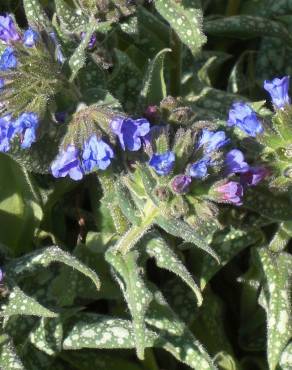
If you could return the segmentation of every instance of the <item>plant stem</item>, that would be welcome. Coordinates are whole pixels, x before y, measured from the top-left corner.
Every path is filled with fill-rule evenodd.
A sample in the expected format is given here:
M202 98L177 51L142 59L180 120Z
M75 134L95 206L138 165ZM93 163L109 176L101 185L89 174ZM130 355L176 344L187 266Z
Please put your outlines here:
M238 14L238 12L240 4L240 0L228 0L228 4L226 10L226 16L232 16Z
M151 348L147 348L145 351L145 359L143 362L143 368L146 370L159 370L159 369L155 356L154 352Z
M121 254L125 254L129 252L136 244L142 237L145 233L154 223L155 218L158 214L158 210L154 204L150 201L145 205L143 221L140 225L132 225L128 231L122 236L115 247L115 250L120 252Z
M172 50L172 54L171 52L173 66L171 70L170 77L170 94L175 97L180 95L181 88L181 84L182 62L182 44L178 36L174 30L170 30L170 47Z
M118 234L124 234L128 228L129 224L126 218L122 212L119 206L110 201L109 201L107 205L115 227ZM107 198L111 199L114 195L115 191L114 182L115 180L112 174L107 171L104 172L99 174L98 178L102 187L105 199Z

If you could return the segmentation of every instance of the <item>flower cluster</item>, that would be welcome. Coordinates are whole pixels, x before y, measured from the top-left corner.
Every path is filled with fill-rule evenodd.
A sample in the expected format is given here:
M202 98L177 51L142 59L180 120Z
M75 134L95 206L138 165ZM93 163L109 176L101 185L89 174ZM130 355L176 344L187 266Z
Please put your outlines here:
M110 165L112 157L114 159L114 153L111 147L103 140L95 135L92 135L84 144L81 154L79 151L73 144L69 145L59 153L57 157L51 165L51 170L54 177L58 178L68 176L74 180L81 180L84 174L97 169L104 170Z
M6 114L0 117L0 152L6 152L10 150L10 145L11 141L15 136L19 136L21 148L25 149L30 147L36 140L36 131L39 125L39 116L34 112L22 112L16 119L10 114ZM10 15L6 15L4 16L0 16L0 40L6 44L7 46L0 57L0 71L8 71L17 68L18 62L16 52L14 45L15 43L22 42L25 47L33 47L36 43L39 37L38 33L32 29L28 29L24 34L22 39L20 34L17 30L14 22ZM5 81L2 77L0 80L0 87L2 90L5 85ZM1 103L0 107L5 109L5 104Z

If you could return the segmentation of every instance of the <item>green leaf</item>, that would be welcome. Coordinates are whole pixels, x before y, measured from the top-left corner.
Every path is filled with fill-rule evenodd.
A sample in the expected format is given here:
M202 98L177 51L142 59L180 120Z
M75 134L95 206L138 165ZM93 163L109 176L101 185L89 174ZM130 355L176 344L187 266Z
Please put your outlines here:
M155 6L157 10L169 23L174 30L175 30L182 42L188 46L194 55L199 52L202 46L206 42L206 38L202 31L202 19L203 17L201 9L194 6L194 2L191 0L186 0L182 2L178 2L174 0L155 0Z
M52 246L47 248L38 250L34 252L24 256L9 263L6 268L7 274L10 274L10 276L21 274L24 272L33 272L41 266L44 267L50 266L49 265L54 262L58 262L63 263L77 270L92 280L98 290L100 287L100 282L95 272L82 263L76 258L68 253L62 250L56 246Z
M86 61L86 50L90 41L93 32L95 31L96 27L96 21L95 19L93 20L89 20L89 24L88 22L85 32L85 35L81 42L69 60L69 65L71 69L72 74L71 75L70 80L73 81L77 75L79 71L84 65Z
M129 191L128 190L121 182L117 181L115 185L116 196L116 200L123 213L127 219L128 219L131 224L138 225L141 223L140 214L139 210L137 209Z
M137 266L138 254L135 250L124 255L116 254L109 249L106 253L106 259L113 267L129 308L133 319L133 325L137 354L140 359L144 359L144 352L147 341L145 335L146 328L145 323L145 315L152 298L152 294L146 286L140 274L138 264Z
M285 39L288 43L292 44L292 38L288 31L281 23L264 18L246 15L239 15L225 18L221 18L213 20L206 21L204 25L204 29L207 34L216 36L220 36L246 39L258 37L265 36L277 37L281 39Z
M44 317L54 317L58 316L58 314L48 309L37 302L34 298L29 296L25 293L18 287L14 286L11 290L9 296L5 299L1 301L0 308L0 317L3 317L17 315L28 315Z
M40 0L23 0L23 4L25 12L25 14L29 24L32 26L36 26L39 28L48 30L48 29L52 28L49 20L47 16L40 3Z
M66 349L99 348L109 349L126 348L135 348L136 344L136 340L131 321L122 319L113 318L113 317L89 313L83 313L74 317L74 323L63 343L63 348ZM152 346L155 335L147 329L143 334L146 346Z
M12 341L8 336L4 335L0 335L0 368L4 370L25 370L25 369L17 353L16 352L14 345Z
M291 288L292 256L283 252L274 256L270 251L263 248L258 250L258 257L266 279L268 298L266 310L267 310L267 326L268 330L267 341L267 349L269 368L271 370L275 370L280 360L283 351L291 338L292 334L291 307L291 297L290 299Z
M290 370L292 367L292 343L290 343L283 352L281 356L280 362L281 370Z
M202 346L195 338L191 332L187 327L175 314L171 309L166 301L160 292L156 290L153 292L156 300L153 300L147 315L146 320L149 325L159 330L160 335L155 344L155 347L160 347L171 353L175 358L191 367L192 369L209 370L216 370L216 368L209 356Z
M15 161L0 153L0 176L1 180L0 187L0 241L8 246L17 254L30 249L35 230L39 224L43 216L43 212L39 202L40 200L37 194L38 190L33 186L31 177L24 168L19 166Z
M288 199L284 196L277 196L263 188L262 189L258 188L257 189L253 188L252 191L247 191L246 195L244 199L244 207L252 210L256 212L260 212L261 215L266 217L269 219L277 221L290 221L292 218L292 208L290 203Z
M159 104L161 100L167 96L166 86L164 76L164 61L166 53L171 52L171 49L162 49L149 64L143 83L143 87L140 96L140 103L145 107L149 105Z
M165 240L156 232L150 232L143 238L142 243L146 246L146 250L150 257L154 257L158 266L165 269L170 271L178 275L192 290L196 296L198 301L198 305L202 305L203 298L201 293L197 285L188 271L180 259L176 255L168 246Z
M220 263L219 257L217 255L200 236L196 231L196 230L183 221L177 219L171 218L167 218L162 216L158 216L155 221L157 224L159 226L167 232L186 241L196 245L199 248L203 250L209 254L219 263Z
M138 68L125 52L115 49L116 62L112 73L108 81L108 86L110 91L122 104L124 108L128 111L134 111L136 108L137 99L138 99L141 88L141 73Z
M33 345L40 350L51 356L61 351L63 336L63 331L62 324L59 318L55 319L41 318L39 322L31 332L30 331L29 338Z
M230 230L225 230L220 232L216 235L212 244L211 245L218 255L220 260L220 266L210 256L205 254L199 259L201 267L200 270L200 288L203 290L212 277L235 256L244 249L260 240L262 236L258 229L251 229L247 230L235 229L231 227Z
M61 27L65 29L66 32L73 33L80 33L86 29L87 27L88 19L84 14L80 14L80 10L79 8L79 12L75 9L69 5L63 0L55 0L56 13L60 21L61 25Z

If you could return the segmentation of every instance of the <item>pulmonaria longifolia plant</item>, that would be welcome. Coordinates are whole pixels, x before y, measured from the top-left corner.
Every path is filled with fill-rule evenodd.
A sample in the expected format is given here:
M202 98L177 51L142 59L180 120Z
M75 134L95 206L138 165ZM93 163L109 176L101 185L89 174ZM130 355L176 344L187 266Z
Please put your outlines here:
M0 100L0 368L7 370L92 369L105 370L171 370L191 368L197 370L286 370L291 368L291 317L290 296L291 258L289 244L292 233L292 109L289 93L289 72L285 70L264 74L259 63L260 78L246 82L245 54L255 55L224 39L217 42L212 38L224 36L251 38L243 47L257 47L253 39L283 38L291 45L291 38L285 26L272 16L282 14L271 9L271 20L258 6L256 17L249 14L253 6L242 7L243 14L234 15L242 4L229 4L220 17L214 16L222 7L219 1L213 9L211 2L162 0L147 1L37 0L17 0L18 10L14 15L12 5L0 7ZM232 52L238 58L227 81L226 73ZM216 83L228 89L218 90ZM162 349L170 353L175 359L171 359ZM215 71L222 69L215 79Z

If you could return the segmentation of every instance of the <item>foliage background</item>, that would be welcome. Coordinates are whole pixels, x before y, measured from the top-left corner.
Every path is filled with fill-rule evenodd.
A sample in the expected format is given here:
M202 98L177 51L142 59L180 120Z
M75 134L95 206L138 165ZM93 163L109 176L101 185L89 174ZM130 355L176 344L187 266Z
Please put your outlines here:
M90 324L96 314L129 319L129 314L119 289L104 258L104 250L115 241L116 235L114 226L105 203L101 203L102 191L95 175L89 175L81 184L66 180L55 181L49 174L30 173L30 168L0 153L0 256L6 269L17 282L17 287L8 281L8 293L2 292L2 301L10 293L10 305L2 303L4 331L0 339L3 346L1 357L2 369L20 369L16 362L21 358L26 369L107 370L181 370L190 368L178 360L188 363L183 344L176 359L160 348L147 349L144 361L138 360L130 342L127 349L115 342L107 344L109 349L98 349L98 343L85 343L83 323ZM291 328L289 319L284 328L277 326L284 316L290 314L290 291L288 282L291 271L291 205L287 196L282 203L270 193L263 193L241 209L229 209L221 215L225 228L214 237L211 245L221 253L224 263L219 267L201 251L180 247L176 252L203 290L204 304L198 308L194 294L180 279L170 272L158 268L151 258L144 265L149 280L161 289L174 311L174 316L165 325L177 331L176 335L186 344L192 334L200 341L219 369L258 370L291 369ZM134 113L148 63L162 49L171 48L177 52L167 53L164 62L170 95L183 97L185 103L193 109L199 119L225 119L231 103L239 98L250 102L261 102L267 98L262 88L264 79L291 74L292 38L292 1L286 0L207 0L202 2L204 17L203 30L208 39L201 52L194 56L187 47L169 41L167 23L148 1L137 9L138 23L124 21L102 39L102 49L95 52L95 86L88 86L88 104L93 96L95 100L118 99L127 113ZM54 251L39 258L25 254L54 244L76 256L97 273L102 284L99 292L95 288L99 283L86 267L74 263L59 251L55 251L56 259L64 261L91 278L93 282L74 269L64 265L51 263L54 259ZM27 27L22 1L11 0L0 3L0 12L13 12L20 26ZM40 1L50 15L55 11L54 1ZM265 108L258 103L258 111L264 116L270 116L272 107ZM111 323L100 322L100 330L108 331ZM167 238L171 246L180 245L179 239ZM177 74L177 66L182 61L182 74ZM90 74L94 68L90 63L85 70ZM200 361L195 368L200 370L206 369ZM36 268L38 264L50 266L42 269ZM42 306L28 298L33 296ZM79 339L71 346L74 335ZM54 318L56 307L60 316ZM171 327L175 322L177 316L177 328ZM17 298L12 303L11 293Z

